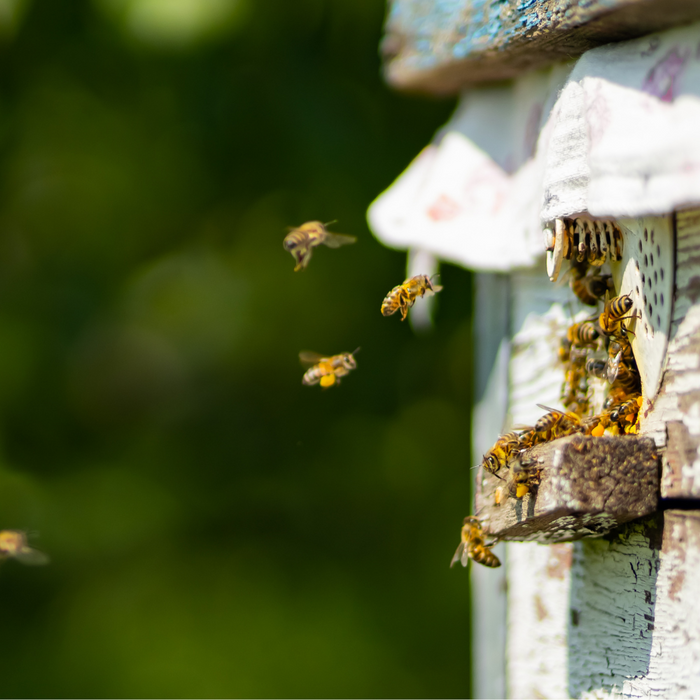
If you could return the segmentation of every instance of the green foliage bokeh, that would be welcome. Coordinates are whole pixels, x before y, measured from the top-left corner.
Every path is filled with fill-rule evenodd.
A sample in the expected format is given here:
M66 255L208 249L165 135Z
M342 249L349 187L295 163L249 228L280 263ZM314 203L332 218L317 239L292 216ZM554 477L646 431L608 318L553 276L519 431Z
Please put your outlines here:
M365 208L401 171L447 117L453 105L392 94L380 80L378 49L385 6L381 0L253 0L199 41L165 45L129 31L126 2L36 2L22 4L17 25L1 37L0 114L0 526L36 531L35 546L51 554L52 564L39 570L10 562L0 568L4 652L3 697L300 697L459 697L469 694L467 576L448 567L468 505L471 279L464 270L443 266L434 333L416 337L407 324L378 313L384 293L404 278L405 255L383 248L366 229ZM307 271L299 274L281 244L286 227L311 219L338 220L334 230L359 236L356 246L316 252ZM331 354L359 347L358 368L337 388L302 387L298 351L305 349Z

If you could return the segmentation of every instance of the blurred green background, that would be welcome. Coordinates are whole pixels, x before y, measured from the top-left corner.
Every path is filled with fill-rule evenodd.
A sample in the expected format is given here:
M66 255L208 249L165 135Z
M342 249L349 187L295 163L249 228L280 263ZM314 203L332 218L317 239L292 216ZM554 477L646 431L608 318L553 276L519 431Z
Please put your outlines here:
M381 299L404 278L405 255L382 247L367 230L365 208L396 177L447 118L454 104L395 95L380 80L378 50L385 7L383 0L64 0L0 1L0 527L36 531L33 544L53 557L50 567L30 568L11 561L0 568L3 655L2 697L265 696L461 697L469 694L468 574L448 568L468 508L471 278L465 270L443 265L433 333L416 337L408 324L379 314ZM339 220L334 230L359 236L358 244L340 250L318 249L305 273L293 273L294 260L281 246L287 227L310 219ZM302 387L298 351L349 352L359 345L358 368L336 388Z

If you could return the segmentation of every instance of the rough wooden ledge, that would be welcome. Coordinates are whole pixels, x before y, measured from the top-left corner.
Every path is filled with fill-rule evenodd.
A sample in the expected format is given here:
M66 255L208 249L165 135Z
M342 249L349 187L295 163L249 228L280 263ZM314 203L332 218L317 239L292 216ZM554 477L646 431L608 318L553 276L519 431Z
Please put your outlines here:
M508 495L509 483L481 471L477 480L476 513L488 535L506 540L519 541L561 542L602 535L623 523L653 513L657 510L660 492L660 460L653 440L636 436L600 437L573 435L533 448L523 456L522 463L541 466L540 486L520 500ZM500 506L496 504L496 491L499 487L504 491ZM519 467L517 463L511 466L511 472Z
M386 81L396 89L436 94L452 94L481 82L508 79L553 62L575 58L589 49L612 42L630 39L700 18L700 4L693 0L506 0L486 4L472 0L457 3L440 0L393 0L382 45Z

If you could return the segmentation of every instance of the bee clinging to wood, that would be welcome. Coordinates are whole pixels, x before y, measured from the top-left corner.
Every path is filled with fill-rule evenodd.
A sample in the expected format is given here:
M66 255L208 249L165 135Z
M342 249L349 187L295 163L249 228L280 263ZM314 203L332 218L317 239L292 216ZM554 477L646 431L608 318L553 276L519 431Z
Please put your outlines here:
M296 228L292 228L289 234L284 238L283 245L286 250L291 253L297 263L293 271L298 271L306 268L310 260L313 248L322 244L334 249L344 245L355 243L357 239L353 236L328 232L326 225L318 221L307 222Z
M480 522L475 516L469 516L464 519L461 534L461 541L452 559L450 566L454 566L455 563L460 562L466 567L470 558L476 562L492 568L498 567L502 564L497 557L490 549L496 542L486 543L484 533Z
M507 466L509 461L515 452L519 452L522 448L521 437L516 431L511 431L499 437L493 447L484 455L482 465L485 470L495 475L503 467Z
M385 316L393 315L396 311L401 310L402 321L406 319L409 310L414 304L418 297L423 297L426 293L433 294L442 290L442 286L438 285L433 285L430 278L426 275L417 275L406 280L400 285L393 288L386 296L381 305L381 313Z
M29 565L43 565L49 562L48 556L42 552L31 547L27 543L27 537L25 532L17 530L2 530L0 533L0 562L12 558L16 559L22 563Z
M607 293L604 310L599 317L599 324L600 328L605 335L615 338L624 337L629 330L622 323L623 320L630 319L638 317L636 313L629 316L624 315L632 309L633 301L629 295L622 295L609 299Z
M357 348L353 353L343 353L326 357L314 352L302 351L299 356L302 364L313 365L305 373L302 380L302 384L308 386L319 383L324 389L340 383L340 378L349 374L351 370L356 369L356 361L354 356L361 348Z

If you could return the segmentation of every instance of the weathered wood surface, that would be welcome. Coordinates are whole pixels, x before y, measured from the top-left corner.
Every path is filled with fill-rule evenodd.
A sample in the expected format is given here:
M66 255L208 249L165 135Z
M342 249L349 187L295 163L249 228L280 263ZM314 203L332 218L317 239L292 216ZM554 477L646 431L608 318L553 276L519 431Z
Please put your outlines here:
M508 79L553 62L577 57L590 48L659 31L700 17L700 4L692 0L555 0L506 0L498 2L439 0L394 0L391 4L382 45L386 79L394 88L437 94L452 94L481 82Z
M700 457L697 452L700 447L700 210L695 209L676 213L676 275L672 324L665 371L661 387L652 407L641 422L641 432L655 439L657 445L666 447L662 471L661 492L663 498L700 498Z
M563 543L546 546L529 543L507 543L508 615L507 669L509 698L568 698L568 664L567 627L569 608L570 572L573 548L573 543Z
M700 609L697 604L700 587L700 512L665 511L662 530L660 515L641 524L626 525L615 537L575 542L571 578L570 609L568 630L569 692L572 697L595 698L623 697L638 698L700 697Z
M504 495L499 506L495 501L495 489L508 489L509 484L489 474L480 482L485 486L480 495L479 517L486 532L493 537L508 540L548 542L561 542L602 535L626 522L656 512L659 500L659 459L654 440L635 436L599 437L573 435L540 445L525 453L521 461L541 469L540 486L519 500L512 494ZM519 464L511 465L511 473L517 472Z

